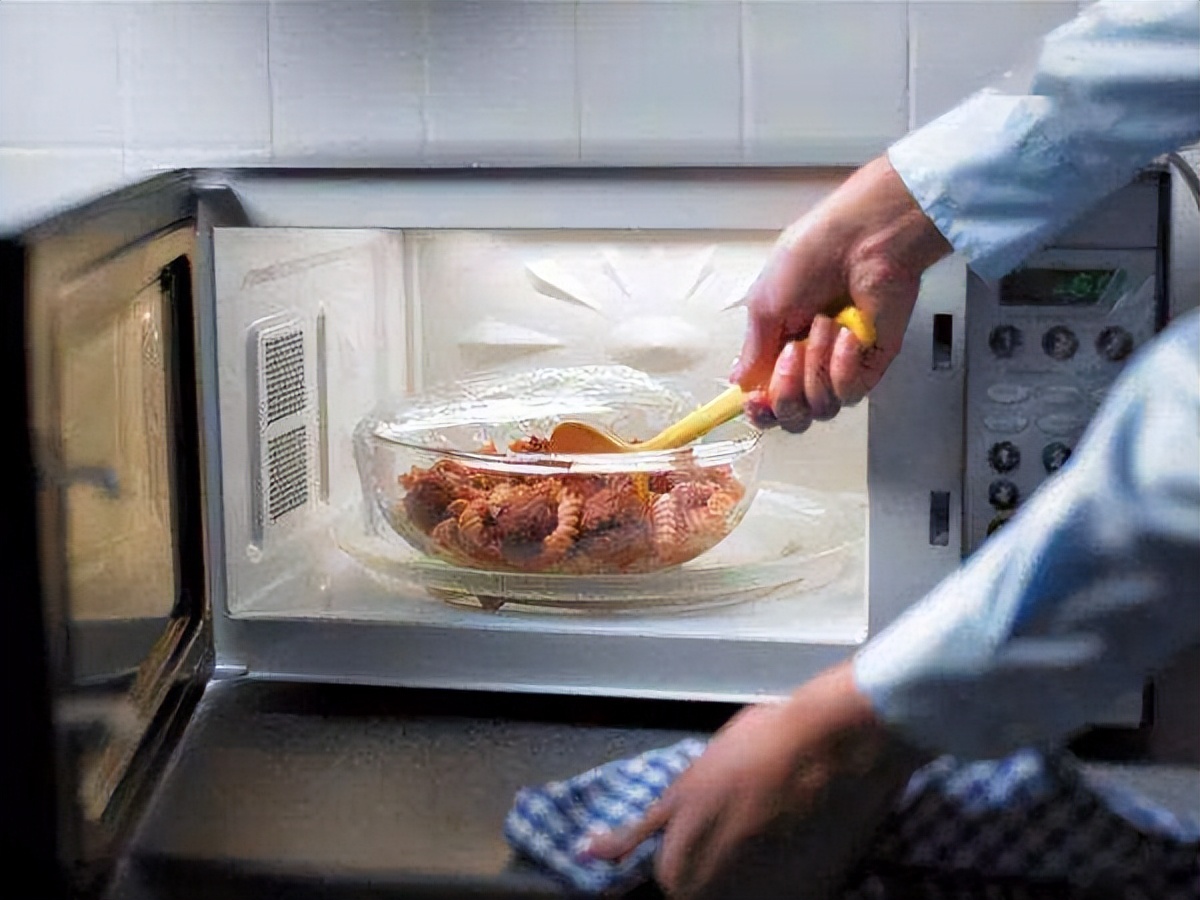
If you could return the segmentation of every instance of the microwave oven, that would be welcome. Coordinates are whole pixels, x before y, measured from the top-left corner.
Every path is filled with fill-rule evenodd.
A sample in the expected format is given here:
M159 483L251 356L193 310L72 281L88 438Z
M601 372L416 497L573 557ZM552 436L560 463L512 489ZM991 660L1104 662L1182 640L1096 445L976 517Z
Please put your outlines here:
M24 435L8 550L16 588L46 647L46 694L53 702L60 827L69 827L74 861L106 860L137 803L138 780L187 720L194 692L209 682L241 679L738 703L781 696L885 627L992 534L1065 459L1125 361L1183 306L1171 291L1171 174L1151 167L997 284L984 283L955 255L926 272L902 351L869 399L801 436L764 435L758 492L739 528L709 553L677 568L637 576L536 578L432 562L402 543L371 510L354 454L354 428L380 404L482 374L509 375L560 366L621 364L703 400L718 389L741 345L744 294L782 228L835 187L848 172L835 170L200 170L163 174L27 229L2 245L10 418ZM1152 690L1132 684L1127 697L1115 699L1111 725L1144 729Z

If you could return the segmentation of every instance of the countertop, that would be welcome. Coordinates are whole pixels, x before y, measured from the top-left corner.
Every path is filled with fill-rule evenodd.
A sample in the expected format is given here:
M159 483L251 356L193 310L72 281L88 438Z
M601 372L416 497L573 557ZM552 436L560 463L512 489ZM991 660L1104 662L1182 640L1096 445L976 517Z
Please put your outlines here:
M667 702L473 694L235 681L214 682L207 688L137 831L111 895L122 900L169 900L262 898L531 898L568 896L559 882L514 857L501 834L501 824L518 787L576 774L594 765L694 735L708 735L733 712L733 707ZM1200 815L1200 771L1176 766L1097 765L1175 810ZM642 899L661 896L649 886L630 896Z

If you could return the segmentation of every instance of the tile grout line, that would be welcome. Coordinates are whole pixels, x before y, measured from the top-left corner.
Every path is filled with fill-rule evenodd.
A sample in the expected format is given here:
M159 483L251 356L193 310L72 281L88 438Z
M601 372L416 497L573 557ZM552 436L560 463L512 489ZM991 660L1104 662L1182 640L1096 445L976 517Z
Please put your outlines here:
M911 132L916 126L916 96L915 98L917 42L913 19L914 11L912 0L905 0L906 61L905 72L906 80L905 89L907 112L907 130Z
M268 128L268 142L267 153L268 161L273 163L276 159L274 106L275 102L273 79L271 36L276 0L268 0L266 7L266 69Z
M7 142L0 146L0 149L21 153L44 153L48 151L59 152L65 154L86 152L95 153L102 151L110 151L120 153L123 164L125 157L123 143L84 142L59 140L42 142L35 141L25 142Z
M123 178L129 178L127 145L129 138L127 126L127 89L125 81L127 73L124 64L124 51L127 43L125 32L126 12L123 7L117 7L109 24L115 29L116 49L116 67L120 124L120 139L121 173Z
M747 50L748 34L748 19L749 15L748 0L740 0L738 25L739 59L739 155L742 162L747 162L750 157L748 145L749 130L749 105L748 101L749 85L748 71L749 61Z
M580 5L583 0L575 0L571 8L571 40L576 43L573 54L575 71L575 162L583 162L583 86L580 82L580 74L582 70L580 63Z
M429 129L429 112L428 108L430 85L430 62L432 43L429 9L429 0L424 0L420 6L421 15L419 49L421 64L421 88L418 107L418 116L421 127L421 137L418 152L418 159L423 163L428 161L430 140Z

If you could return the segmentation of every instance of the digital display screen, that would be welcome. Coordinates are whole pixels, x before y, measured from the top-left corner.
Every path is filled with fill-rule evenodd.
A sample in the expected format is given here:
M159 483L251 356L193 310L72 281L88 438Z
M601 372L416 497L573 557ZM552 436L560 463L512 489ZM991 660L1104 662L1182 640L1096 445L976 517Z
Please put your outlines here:
M1087 306L1096 304L1119 273L1116 269L1040 269L1030 268L1013 272L1002 280L1000 288L1000 305L1005 306Z

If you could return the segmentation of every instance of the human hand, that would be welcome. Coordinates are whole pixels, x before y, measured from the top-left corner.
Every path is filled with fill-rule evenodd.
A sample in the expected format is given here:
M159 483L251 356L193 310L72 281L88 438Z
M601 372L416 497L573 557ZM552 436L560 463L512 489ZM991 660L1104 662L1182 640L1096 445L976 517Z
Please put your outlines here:
M854 686L849 663L829 671L798 690L787 703L748 707L732 719L713 739L704 753L672 786L642 821L626 829L594 837L587 852L602 859L620 859L660 829L665 831L655 865L655 878L673 900L732 897L745 898L796 897L799 885L812 900L833 895L863 853L893 801L922 759L877 723L867 701Z
M860 169L823 202L784 231L745 299L750 314L744 346L730 379L750 394L746 409L751 419L763 427L776 423L791 433L804 432L814 420L829 420L845 405L857 403L877 384L899 351L919 290L922 272L953 249L915 202L885 156ZM849 330L838 328L832 317L847 304L853 304L876 329L876 345L864 348Z

